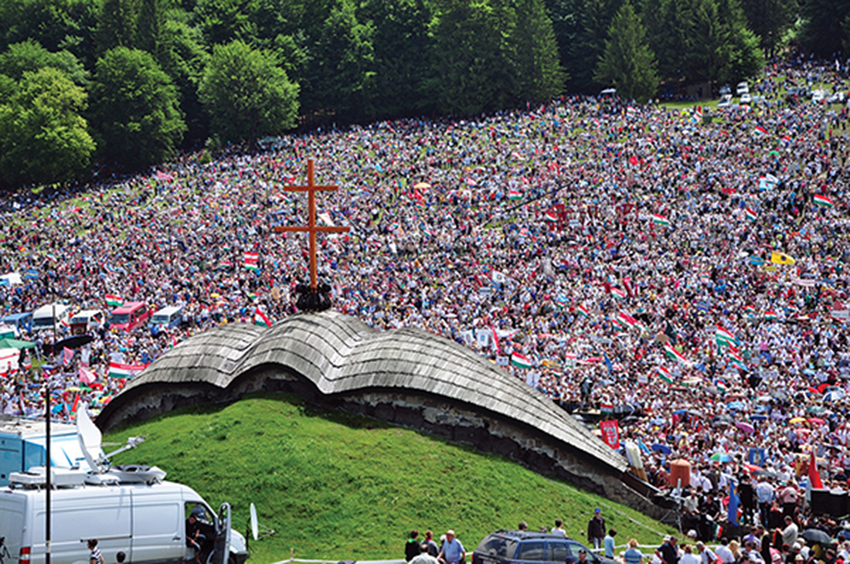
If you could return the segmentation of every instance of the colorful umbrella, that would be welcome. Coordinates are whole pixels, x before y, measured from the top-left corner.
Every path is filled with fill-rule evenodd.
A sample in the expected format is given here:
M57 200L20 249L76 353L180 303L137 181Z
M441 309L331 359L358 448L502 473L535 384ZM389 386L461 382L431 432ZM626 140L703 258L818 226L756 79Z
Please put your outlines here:
M737 428L747 433L751 434L755 432L755 430L753 426L748 423L744 422L737 422L735 425Z
M788 422L793 424L802 423L806 422L806 419L801 417L795 417L791 419Z
M734 459L727 453L723 452L719 452L712 455L710 459L717 462L730 462Z

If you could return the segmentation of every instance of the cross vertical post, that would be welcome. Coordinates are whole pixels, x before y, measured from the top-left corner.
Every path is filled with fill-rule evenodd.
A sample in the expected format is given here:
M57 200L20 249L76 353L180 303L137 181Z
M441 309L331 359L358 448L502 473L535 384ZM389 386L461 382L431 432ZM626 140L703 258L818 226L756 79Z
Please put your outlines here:
M318 292L317 271L317 257L316 234L320 232L325 233L337 233L349 231L349 227L341 226L318 226L316 222L315 195L316 191L330 191L339 189L336 185L320 186L315 184L313 159L309 159L307 165L307 185L301 186L284 186L282 190L290 192L308 192L308 226L278 226L273 229L277 232L307 232L309 236L310 264L310 291L314 294Z

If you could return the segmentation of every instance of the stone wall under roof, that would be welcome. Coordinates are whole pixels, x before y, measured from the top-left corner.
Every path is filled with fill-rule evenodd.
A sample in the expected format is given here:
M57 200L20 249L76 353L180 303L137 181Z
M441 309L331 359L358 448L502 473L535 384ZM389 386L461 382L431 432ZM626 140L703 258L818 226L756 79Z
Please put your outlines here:
M541 473L566 480L653 515L659 509L623 482L628 468L626 460L543 395L516 378L457 343L414 328L378 332L353 317L330 311L289 317L269 329L243 324L227 324L192 337L166 353L133 380L111 401L96 420L104 431L182 407L204 403L231 402L252 391L292 391L319 405L344 409L393 423L422 430L514 459Z

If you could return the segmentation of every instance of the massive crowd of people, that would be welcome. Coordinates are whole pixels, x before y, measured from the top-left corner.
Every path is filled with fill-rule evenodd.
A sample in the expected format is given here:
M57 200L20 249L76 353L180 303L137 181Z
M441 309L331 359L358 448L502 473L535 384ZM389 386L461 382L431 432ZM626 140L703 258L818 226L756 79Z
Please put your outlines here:
M320 236L319 277L331 286L333 307L384 331L411 325L461 342L508 370L571 411L598 409L620 416L623 437L641 446L648 480L664 486L671 459L685 457L696 467L695 476L750 464L775 480L805 478L808 448L816 448L824 480L847 480L850 462L846 417L850 354L847 347L849 238L846 107L786 99L782 94L791 86L823 87L829 93L848 90L844 69L801 58L770 64L750 87L757 101L750 107L673 109L653 104L638 106L614 97L567 96L545 105L466 120L411 119L291 135L258 152L193 153L146 175L104 178L75 189L49 189L4 197L0 262L3 272L32 273L19 285L0 287L4 314L30 311L58 300L79 309L108 309L107 295L145 302L152 308L184 305L184 325L154 334L145 327L127 333L100 329L84 356L97 381L83 380L57 360L50 377L67 405L56 416L66 416L77 402L97 410L124 382L107 376L109 360L147 364L195 332L225 323L253 321L257 309L273 322L296 312L294 286L307 278L307 236L274 232L274 226L306 224L306 196L282 190L283 185L303 184L307 159L315 160L317 183L340 187L317 195L320 223L350 226L350 233ZM31 416L43 409L38 382L22 372L3 381L2 410ZM245 269L245 253L258 253L258 269ZM23 337L50 343L49 332Z

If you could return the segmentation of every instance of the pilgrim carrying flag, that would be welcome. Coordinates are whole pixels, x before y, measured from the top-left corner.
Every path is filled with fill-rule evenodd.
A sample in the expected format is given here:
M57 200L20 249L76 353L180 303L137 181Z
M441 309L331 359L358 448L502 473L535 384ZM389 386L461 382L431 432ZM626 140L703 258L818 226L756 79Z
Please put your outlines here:
M740 501L737 491L736 483L731 479L730 482L729 501L728 504L727 519L732 526L737 526L738 509Z
M689 363L688 359L679 352L671 343L668 342L664 344L664 351L667 356L673 359L682 364L688 365Z
M816 205L829 208L834 208L834 203L832 199L826 196L822 195L814 195L813 201Z
M773 251L770 258L770 262L781 265L795 265L795 259L791 256L781 252Z
M530 360L527 357L517 352L512 353L510 361L512 365L521 368L531 368L532 364Z
M254 324L259 326L266 327L270 327L273 325L269 319L259 308L255 308L254 319Z
M258 265L259 253L253 252L244 252L244 261L243 263L245 268L251 270L258 270Z

